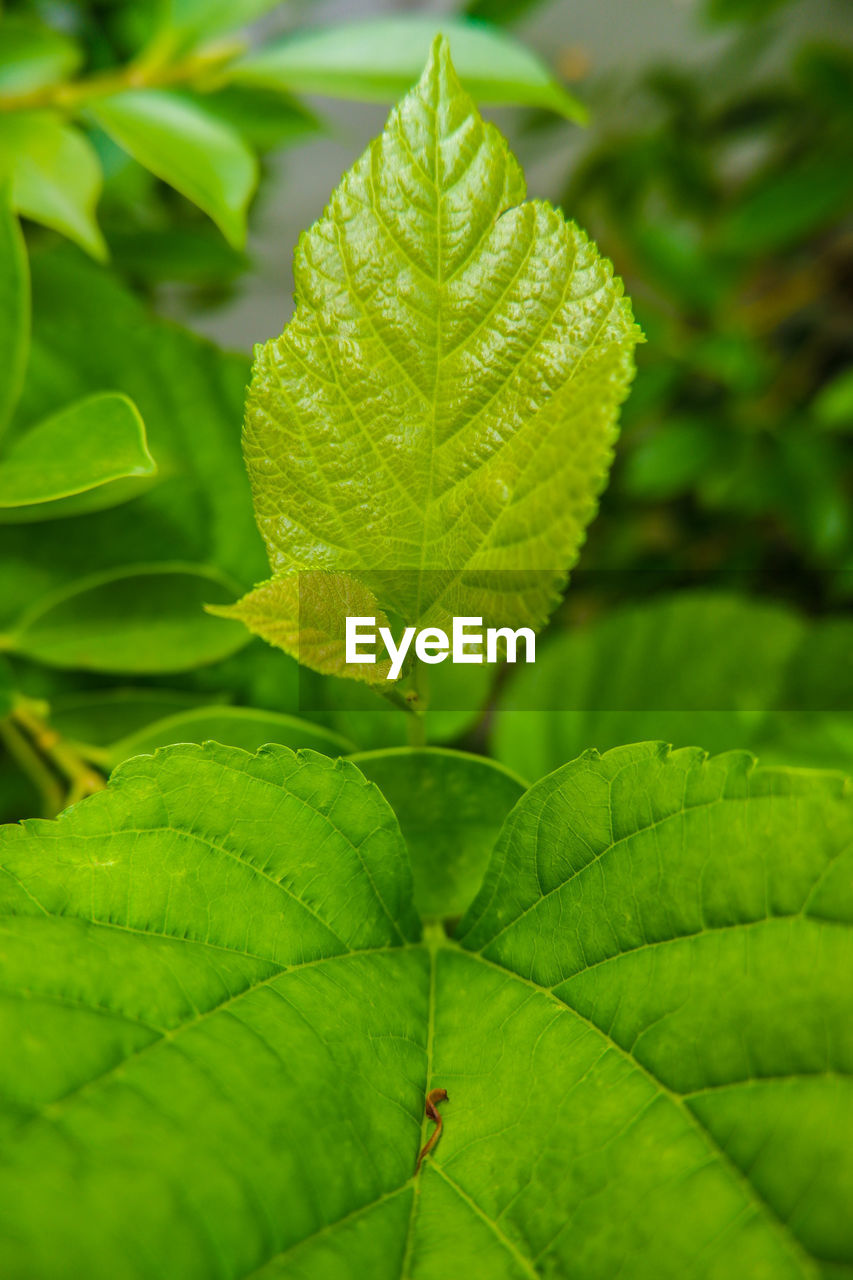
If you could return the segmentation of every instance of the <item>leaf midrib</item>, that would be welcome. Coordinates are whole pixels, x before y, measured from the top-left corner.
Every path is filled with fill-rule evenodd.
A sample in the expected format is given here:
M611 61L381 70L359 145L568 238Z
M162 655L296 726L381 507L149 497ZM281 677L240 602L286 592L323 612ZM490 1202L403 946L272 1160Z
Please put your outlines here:
M660 1096L666 1097L684 1116L732 1180L745 1191L748 1200L784 1243L805 1275L818 1280L819 1272L817 1263L772 1205L718 1142L689 1105L684 1095L675 1092L628 1050L624 1048L601 1027L551 991L499 963L487 959L480 953L470 952L448 940L448 946L484 965L527 986L575 1017L604 1040L607 1045L647 1079Z

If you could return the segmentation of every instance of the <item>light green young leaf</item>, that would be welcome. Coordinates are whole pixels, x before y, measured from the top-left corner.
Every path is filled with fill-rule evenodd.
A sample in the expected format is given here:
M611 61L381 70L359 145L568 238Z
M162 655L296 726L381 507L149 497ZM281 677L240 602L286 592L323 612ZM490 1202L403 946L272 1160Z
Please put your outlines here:
M419 943L408 860L392 810L351 764L269 747L254 757L212 744L178 747L122 765L108 790L75 806L58 820L5 829L0 847L3 1054L0 1058L0 1232L8 1274L60 1280L66 1277L203 1280L215 1266L232 1276L399 1280L464 1275L474 1280L608 1280L621 1272L645 1280L813 1280L853 1265L853 1088L853 896L853 805L849 787L832 775L757 769L740 753L715 759L647 744L575 761L525 794L506 823L482 891L453 943L433 927ZM415 1176L426 1090L447 1090L442 1138Z
M257 184L258 170L254 155L236 131L191 100L166 90L130 90L95 101L91 109L93 116L105 131L133 157L157 176L175 188L210 216L232 247L240 248L245 244L247 207Z
M346 576L374 595L378 608L414 626L448 626L452 615L484 615L487 625L541 626L575 559L610 464L619 404L627 391L638 333L620 283L581 231L545 202L525 202L523 176L497 130L483 122L455 76L446 43L437 41L422 80L391 115L385 130L342 181L322 219L302 238L294 261L298 310L281 337L258 349L247 405L243 443L260 527L275 576L230 611L257 632L319 670L341 670L293 644L302 632L334 638L344 627L334 598L324 600L319 586L313 611L299 582L300 570L328 572L337 597Z
M245 645L247 635L240 627L209 616L203 608L207 601L233 593L233 582L219 571L204 566L161 563L96 574L76 581L35 603L0 640L0 644L9 651L50 666L126 674L151 674L186 671L221 659Z
M515 38L494 28L448 17L405 16L339 24L275 41L245 56L229 73L233 81L270 88L373 101L390 101L406 91L420 73L439 29L451 41L456 69L471 96L484 104L514 104L550 110L583 124L587 117L586 108L560 85L539 58Z
M452 919L464 913L479 888L490 854L506 816L527 788L516 775L487 758L444 749L410 749L405 747L359 753L351 757L365 776L377 784L394 809L407 845L413 869L415 907L423 919Z
M110 745L105 752L105 762L109 768L115 768L132 756L152 753L159 748L178 743L204 743L211 740L252 752L270 742L293 749L310 749L330 755L346 755L352 752L353 744L338 734L298 717L253 708L214 705L197 707L155 721Z
M29 352L30 336L30 283L28 262L25 242L11 203L11 182L0 180L0 350L3 354L3 374L0 380L0 434L4 430L17 402L23 382Z
M144 425L134 403L119 393L105 392L78 401L15 439L0 464L0 522L17 522L50 519L103 508L127 500L138 492L138 483L125 484L155 475L157 467L148 450Z
M102 259L107 255L106 246L95 219L95 208L101 191L102 175L96 154L84 135L49 110L0 114L0 178L7 176L11 179L13 205L20 214L60 232L78 244L95 258Z

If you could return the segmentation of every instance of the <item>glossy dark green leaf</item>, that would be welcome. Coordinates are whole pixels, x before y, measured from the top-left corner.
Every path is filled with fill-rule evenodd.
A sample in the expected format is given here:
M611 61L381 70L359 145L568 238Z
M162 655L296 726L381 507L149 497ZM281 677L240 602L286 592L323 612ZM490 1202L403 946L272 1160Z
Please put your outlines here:
M5 453L0 470L0 522L26 522L67 516L120 503L135 495L139 487L132 482L151 478L156 472L156 464L148 450L144 424L133 402L121 394L106 392L76 402L14 439Z
M30 282L26 248L19 224L11 205L11 182L0 180L0 349L3 353L4 370L0 385L0 434L3 431L15 407L22 385L28 357L30 337Z
M210 216L233 247L242 248L245 243L247 207L257 183L257 165L254 155L236 131L190 99L165 90L130 90L95 101L91 110L99 125L140 163L183 194Z
M58 231L77 243L95 258L106 257L106 247L95 218L95 208L101 191L102 175L96 154L83 133L65 122L57 113L41 110L0 113L0 178L7 176L11 179L13 205L20 214Z
M250 491L240 453L239 428L248 369L246 359L222 352L176 326L156 319L107 272L70 251L32 254L34 317L30 365L14 428L21 431L106 386L125 394L136 404L145 424L150 451L159 466L155 485L134 481L140 492L130 508L119 507L60 521L0 529L0 627L5 627L39 595L60 589L85 573L121 569L137 562L181 560L215 565L246 586L262 574L266 561L252 515Z
M246 644L245 631L237 625L210 617L203 608L207 602L226 598L233 585L227 577L207 567L163 563L114 571L81 579L35 603L13 625L1 643L11 652L48 665L124 674L153 674L189 670L223 658Z

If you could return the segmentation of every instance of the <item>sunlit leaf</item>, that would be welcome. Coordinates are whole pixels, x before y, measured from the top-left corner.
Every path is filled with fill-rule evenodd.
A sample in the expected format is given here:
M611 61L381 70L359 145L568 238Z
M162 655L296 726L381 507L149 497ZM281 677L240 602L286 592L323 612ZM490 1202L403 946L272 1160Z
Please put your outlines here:
M258 349L247 404L244 443L258 521L275 574L229 613L319 671L342 672L342 600L361 592L371 605L364 614L385 612L415 626L448 626L452 615L483 615L489 625L537 627L545 620L576 556L609 469L619 404L627 392L638 334L620 283L581 231L546 203L524 200L523 176L500 135L482 121L455 76L446 43L437 41L423 79L392 114L384 132L343 180L323 217L300 241L295 264L297 311L281 337Z
M434 924L419 938L408 858L392 809L351 763L270 747L255 756L215 745L176 747L123 764L107 791L76 805L58 820L5 829L0 847L2 920L0 1234L10 1275L176 1280L220 1270L236 1276L514 1280L527 1277L790 1280L840 1273L853 1263L853 1088L853 900L850 893L853 808L849 786L832 774L756 769L742 753L717 758L645 744L575 761L528 791L503 826L481 891L452 941ZM416 1173L427 1091L445 1090L442 1136Z
M28 357L30 337L30 289L29 270L25 243L16 217L11 206L11 187L8 180L0 183L0 349L3 353L4 368L0 384L0 433L4 428L15 407L22 385Z
M124 395L106 392L76 402L13 440L0 464L0 523L50 519L112 505L134 495L135 486L118 484L153 476L157 467L149 452L142 420L134 404Z
M106 132L144 166L183 194L211 217L231 245L239 249L245 243L247 206L257 183L257 163L253 154L237 132L190 99L165 90L128 90L96 101L91 108L93 116Z
M509 103L550 109L578 122L586 121L586 109L559 84L541 61L519 41L497 29L448 17L432 18L410 16L343 23L273 42L243 58L230 73L235 82L296 92L309 92L331 96L383 101L394 100L418 78L436 35L441 32L451 41L455 66L469 93L479 102L491 104Z
M20 214L58 231L77 243L95 258L106 257L106 247L95 219L95 210L102 184L101 168L91 144L79 130L65 123L60 116L50 111L0 112L0 178L7 176L11 179L13 204Z
M13 625L2 641L7 650L48 665L113 673L152 674L187 670L221 659L245 644L245 632L238 626L209 616L203 609L206 602L227 596L234 586L226 576L206 567L165 563L118 570L81 579L36 602Z

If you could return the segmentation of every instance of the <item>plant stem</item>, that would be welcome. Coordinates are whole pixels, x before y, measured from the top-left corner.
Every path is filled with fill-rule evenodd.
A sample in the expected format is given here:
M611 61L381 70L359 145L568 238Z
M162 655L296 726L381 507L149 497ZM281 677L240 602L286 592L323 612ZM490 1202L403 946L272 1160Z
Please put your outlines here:
M417 661L412 674L409 693L407 698L411 712L407 722L407 737L409 745L415 747L422 747L426 745L426 715L429 699L428 665Z
M9 755L37 789L42 801L42 816L53 817L64 807L64 788L23 733L17 727L10 717L0 722L0 737Z
M15 94L0 95L0 112L8 112L53 109L74 112L92 99L117 93L130 89L151 88L191 84L224 68L242 49L243 45L229 42L173 62L138 59L126 66L97 73L71 82L49 85Z
M77 751L64 742L60 735L43 720L36 709L39 705L23 698L14 709L9 722L35 753L40 756L67 781L69 788L64 804L71 804L106 787L106 780L103 774L92 768ZM56 812L64 806L61 799Z
M426 731L425 718L420 715L412 714L407 719L407 739L409 747L424 747L426 744Z

